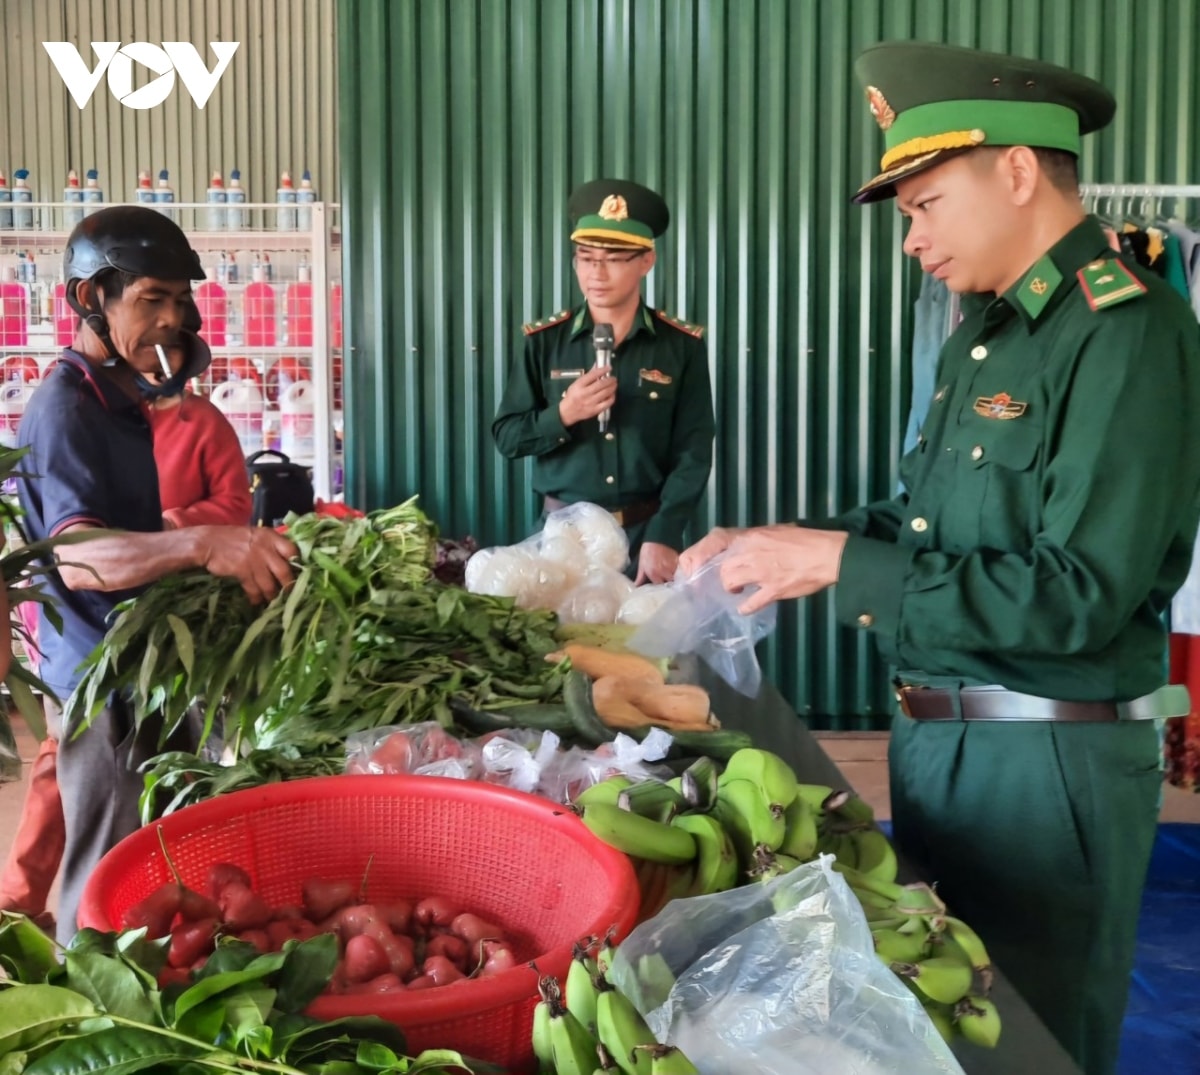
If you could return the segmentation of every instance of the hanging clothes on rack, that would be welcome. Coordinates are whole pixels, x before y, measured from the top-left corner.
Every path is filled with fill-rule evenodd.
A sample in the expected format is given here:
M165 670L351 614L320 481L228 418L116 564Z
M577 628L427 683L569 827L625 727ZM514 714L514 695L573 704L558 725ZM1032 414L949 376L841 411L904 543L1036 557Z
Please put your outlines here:
M1200 232L1190 225L1200 216L1200 186L1126 185L1085 185L1080 189L1086 206L1109 224L1120 247L1138 259L1140 263L1159 273L1188 300L1200 320ZM1165 775L1168 783L1200 792L1200 542L1198 538L1190 573L1170 605L1169 681L1188 685L1193 709L1188 716L1167 720L1164 741ZM1163 202L1172 202L1172 215L1163 213Z

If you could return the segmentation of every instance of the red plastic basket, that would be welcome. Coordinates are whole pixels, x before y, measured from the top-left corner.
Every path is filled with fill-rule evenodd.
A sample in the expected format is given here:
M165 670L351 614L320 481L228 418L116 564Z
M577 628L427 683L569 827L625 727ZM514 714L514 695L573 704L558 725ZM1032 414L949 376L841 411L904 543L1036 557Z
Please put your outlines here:
M440 895L502 926L517 942L518 967L497 976L409 994L320 997L308 1011L322 1020L370 1012L403 1027L412 1051L433 1047L453 1048L514 1070L532 1069L534 1059L530 1043L537 973L525 964L534 959L540 972L564 977L575 940L615 928L618 940L631 930L640 903L637 881L627 858L595 838L572 812L547 800L480 783L414 776L336 776L280 783L223 796L174 813L159 821L171 858L186 883L201 888L212 863L228 860L248 870L257 891L273 906L299 903L301 880L310 877L359 881L371 854L370 890L396 899ZM115 930L125 910L171 878L152 824L127 837L104 857L88 881L79 910L79 926Z

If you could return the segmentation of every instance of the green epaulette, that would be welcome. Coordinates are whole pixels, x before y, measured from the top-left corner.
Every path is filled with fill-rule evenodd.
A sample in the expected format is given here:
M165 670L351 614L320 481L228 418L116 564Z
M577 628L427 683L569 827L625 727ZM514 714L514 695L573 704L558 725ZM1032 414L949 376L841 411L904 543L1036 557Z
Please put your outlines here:
M669 315L661 310L656 311L658 318L675 328L692 336L698 338L702 338L704 331L703 326L698 325L683 321Z
M564 310L556 314L551 315L545 318L523 325L523 331L526 336L532 335L558 324L560 324L570 317L570 310Z
M1095 260L1076 272L1085 299L1090 308L1095 311L1134 299L1147 292L1147 287L1117 257Z

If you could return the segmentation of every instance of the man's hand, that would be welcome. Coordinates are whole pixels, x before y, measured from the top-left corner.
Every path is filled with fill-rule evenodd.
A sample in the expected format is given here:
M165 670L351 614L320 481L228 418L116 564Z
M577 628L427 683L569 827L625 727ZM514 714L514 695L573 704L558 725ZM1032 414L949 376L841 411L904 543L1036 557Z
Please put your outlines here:
M685 550L679 557L678 566L686 578L692 576L711 559L727 549L734 540L746 530L741 529L716 527L702 539Z
M215 576L237 578L253 605L268 601L282 588L291 583L293 574L289 559L297 555L295 544L269 527L206 526L194 528L201 543L200 565Z
M609 375L611 370L594 367L573 382L559 403L559 414L564 426L568 428L583 421L597 417L601 412L615 403L617 392L617 378Z
M673 548L659 543L647 542L642 545L639 556L638 571L635 580L635 587L647 582L654 584L670 582L674 577L679 555Z
M808 596L836 583L839 575L841 558L849 533L842 531L825 531L786 525L748 529L740 533L728 546L727 555L720 568L721 582L728 592L739 592L750 585L759 587L758 591L737 609L741 614L748 615L778 600Z

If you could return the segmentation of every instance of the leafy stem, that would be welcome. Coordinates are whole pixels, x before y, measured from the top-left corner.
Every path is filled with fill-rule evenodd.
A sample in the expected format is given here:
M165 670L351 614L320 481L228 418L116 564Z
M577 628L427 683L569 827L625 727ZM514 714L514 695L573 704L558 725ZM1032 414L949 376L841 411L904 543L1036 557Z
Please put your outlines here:
M236 1072L254 1071L271 1072L280 1075L307 1075L300 1069L267 1060L257 1060L221 1050L213 1050L212 1043L201 1041L178 1031L106 1013L106 1018L115 1024L159 1035L195 1048L201 1052L192 1062L203 1063L221 1071Z

